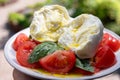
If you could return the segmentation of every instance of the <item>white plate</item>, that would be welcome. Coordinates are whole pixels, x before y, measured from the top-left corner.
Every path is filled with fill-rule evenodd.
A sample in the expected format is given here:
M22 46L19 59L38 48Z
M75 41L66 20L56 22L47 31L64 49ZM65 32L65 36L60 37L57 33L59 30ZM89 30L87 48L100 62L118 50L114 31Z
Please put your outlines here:
M48 75L47 76L42 73L39 73L30 69L24 67L20 65L19 64L16 59L16 54L12 47L12 44L16 37L19 33L24 33L28 35L29 35L29 28L25 29L17 33L8 40L5 46L4 50L6 59L10 65L17 69L18 70L28 75L41 79L41 78L46 79L61 79L66 80L66 79L70 80L74 80L72 79L76 80L91 79L101 77L109 74L113 72L119 68L120 66L120 56L119 58L120 54L120 48L115 54L117 59L117 63L113 66L107 69L100 71L100 72L90 76L85 76L74 78L61 78ZM113 32L107 29L104 29L104 32L107 32L111 34L115 37L119 39L120 39L120 37L116 34Z

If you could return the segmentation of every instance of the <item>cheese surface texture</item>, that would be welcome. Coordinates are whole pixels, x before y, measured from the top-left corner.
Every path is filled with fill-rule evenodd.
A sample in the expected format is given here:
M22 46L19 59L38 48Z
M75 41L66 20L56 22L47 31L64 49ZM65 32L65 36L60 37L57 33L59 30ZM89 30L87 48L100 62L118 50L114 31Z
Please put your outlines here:
M32 22L30 26L30 31L31 35L34 39L42 42L47 41L52 41L56 42L61 34L62 34L62 32L61 28L66 25L71 18L70 18L66 9L67 8L65 8L61 6L56 5L52 5L50 6L46 6L35 12L34 15Z

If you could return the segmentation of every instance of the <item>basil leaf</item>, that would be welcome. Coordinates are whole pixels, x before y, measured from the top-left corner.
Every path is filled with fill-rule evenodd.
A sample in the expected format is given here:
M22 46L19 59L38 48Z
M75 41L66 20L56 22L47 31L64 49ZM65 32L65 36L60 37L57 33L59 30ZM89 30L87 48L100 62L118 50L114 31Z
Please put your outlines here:
M94 72L94 67L90 64L90 60L88 59L80 59L76 58L76 62L75 66L78 68L85 70L85 71Z
M52 53L57 50L62 50L64 49L56 44L57 43L51 42L44 42L40 44L35 47L32 52L28 59L28 62L31 63L37 62L39 59L47 55Z

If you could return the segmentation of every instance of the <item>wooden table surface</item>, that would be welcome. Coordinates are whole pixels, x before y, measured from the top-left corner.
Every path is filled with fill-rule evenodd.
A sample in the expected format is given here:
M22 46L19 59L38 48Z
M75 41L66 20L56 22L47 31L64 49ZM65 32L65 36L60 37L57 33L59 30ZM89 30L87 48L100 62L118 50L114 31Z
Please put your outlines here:
M19 11L17 10L23 9L28 5L36 3L40 1L44 1L42 0L28 0L30 1L26 0L18 0L18 1L12 4L7 5L3 7L0 7L0 32L3 32L1 33L0 34L0 80L40 80L35 78L34 78L24 74L15 69L11 66L9 65L4 56L4 50L3 52L4 46L6 42L14 33L9 30L6 26L5 23L6 25L7 18L9 13L12 12ZM120 69L111 74L103 77L102 78L94 79L97 80L120 80Z

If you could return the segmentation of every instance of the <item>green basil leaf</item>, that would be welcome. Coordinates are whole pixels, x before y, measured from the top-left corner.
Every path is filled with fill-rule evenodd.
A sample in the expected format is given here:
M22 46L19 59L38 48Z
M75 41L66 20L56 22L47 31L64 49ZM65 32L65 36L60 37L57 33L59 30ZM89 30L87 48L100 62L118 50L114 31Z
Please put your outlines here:
M90 60L88 59L80 59L76 58L76 62L75 66L78 68L85 70L85 71L94 72L94 67L90 64Z
M44 42L40 44L35 47L32 52L28 59L28 62L31 63L37 62L39 59L47 55L52 53L57 50L62 50L64 49L56 44L57 43L51 42Z

